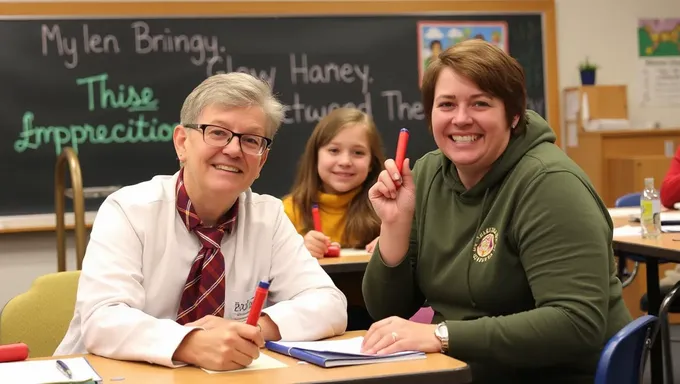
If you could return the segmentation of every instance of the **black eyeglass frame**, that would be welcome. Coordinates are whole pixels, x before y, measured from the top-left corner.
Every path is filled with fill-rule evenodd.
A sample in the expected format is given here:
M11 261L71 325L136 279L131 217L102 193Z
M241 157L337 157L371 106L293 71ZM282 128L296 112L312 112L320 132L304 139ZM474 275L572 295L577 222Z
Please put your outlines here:
M266 145L260 149L260 152L256 155L261 155L272 146L273 140L267 137L255 134L245 133L237 133L227 128L218 125L212 124L203 124L187 123L185 124L180 124L184 127L192 129L201 130L203 139L206 144L216 147L220 147L209 143L205 139L205 130L209 127L214 127L222 129L228 132L232 135L224 146L220 146L224 147L230 144L232 140L236 137L239 139L239 146L242 152L243 150L241 143L241 136L251 136L260 138L265 140Z

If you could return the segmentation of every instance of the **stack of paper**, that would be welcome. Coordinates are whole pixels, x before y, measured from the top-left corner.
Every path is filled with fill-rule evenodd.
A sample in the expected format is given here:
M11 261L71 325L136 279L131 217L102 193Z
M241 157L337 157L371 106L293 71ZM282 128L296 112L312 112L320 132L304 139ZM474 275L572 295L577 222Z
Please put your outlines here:
M611 208L608 210L610 215L612 219L619 218L626 218L632 221L635 216L639 217L640 211L640 207L625 207L621 208Z
M641 236L641 226L631 226L627 225L620 227L614 228L613 233L613 237L637 237ZM680 225L662 225L661 229L662 233L680 233Z
M46 360L34 360L4 363L0 363L0 383L27 384L56 383L94 383L92 384L102 383L102 379L94 370L87 360L84 357L60 359L70 368L73 377L69 379L57 368L56 359Z
M407 351L384 355L380 355L361 353L361 345L363 341L363 336L349 339L327 341L305 342L266 342L265 346L272 351L283 354L326 368L332 367L390 362L419 359L423 359L427 357L423 352L415 351Z
M680 225L680 211L662 211L660 214L661 225ZM632 220L636 222L640 222L640 213L639 211L631 216Z

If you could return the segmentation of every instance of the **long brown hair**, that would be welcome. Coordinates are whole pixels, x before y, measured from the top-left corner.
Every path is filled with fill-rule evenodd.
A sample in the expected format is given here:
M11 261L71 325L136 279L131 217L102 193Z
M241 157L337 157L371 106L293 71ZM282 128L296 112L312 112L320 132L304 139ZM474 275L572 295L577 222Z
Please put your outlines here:
M317 166L319 149L331 142L338 133L349 125L360 124L365 124L371 158L369 172L358 194L353 198L345 215L345 228L343 238L341 242L343 247L363 247L379 235L380 227L380 221L373 209L367 196L369 188L376 182L379 174L383 168L385 157L381 138L371 117L356 108L338 108L326 115L316 126L306 144L305 152L300 159L296 179L291 191L294 210L301 210L295 214L302 219L305 232L313 229L312 206L316 201L318 192L321 188L322 182L318 174Z

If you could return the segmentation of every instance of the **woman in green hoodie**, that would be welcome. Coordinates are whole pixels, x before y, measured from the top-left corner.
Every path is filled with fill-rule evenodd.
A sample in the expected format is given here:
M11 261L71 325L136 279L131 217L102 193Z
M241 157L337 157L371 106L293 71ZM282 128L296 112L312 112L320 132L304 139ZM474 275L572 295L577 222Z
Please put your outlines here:
M393 160L387 160L376 184L369 190L369 197L382 223L379 242L368 265L363 281L364 299L371 316L379 320L366 333L363 350L369 353L388 353L405 350L446 353L471 365L474 383L592 383L601 350L610 337L632 320L622 299L613 256L611 217L585 173L555 144L556 137L546 121L533 111L526 111L525 75L519 63L500 49L482 40L467 40L441 53L424 74L422 92L427 120L438 149L420 158L411 169L407 158L400 175ZM426 302L436 311L431 325L405 321Z

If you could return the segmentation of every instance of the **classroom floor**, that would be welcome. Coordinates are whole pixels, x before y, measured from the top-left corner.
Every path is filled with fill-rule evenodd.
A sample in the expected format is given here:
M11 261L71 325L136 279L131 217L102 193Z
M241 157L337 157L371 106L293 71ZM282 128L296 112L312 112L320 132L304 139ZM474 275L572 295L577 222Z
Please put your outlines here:
M673 374L675 383L680 383L680 325L671 325L671 344L673 367ZM645 367L645 375L643 383L646 384L650 384L651 380L649 372L649 359Z

